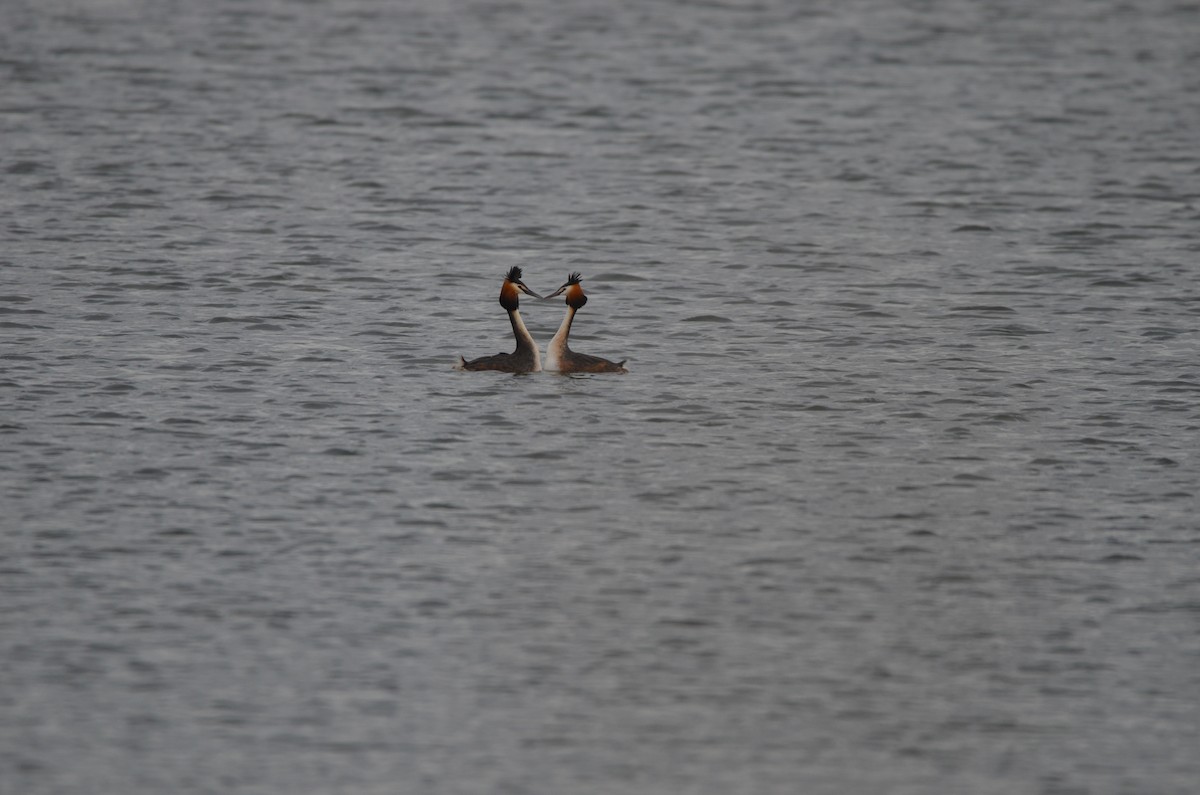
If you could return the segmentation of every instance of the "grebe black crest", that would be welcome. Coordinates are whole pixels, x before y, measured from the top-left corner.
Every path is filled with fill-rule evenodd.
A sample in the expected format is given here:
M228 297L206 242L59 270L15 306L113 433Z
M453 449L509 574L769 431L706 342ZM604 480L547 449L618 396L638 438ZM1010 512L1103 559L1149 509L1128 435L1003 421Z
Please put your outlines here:
M569 349L568 338L575 313L587 303L587 298L581 285L582 277L579 272L571 272L565 284L546 298L552 298L565 293L566 314L559 329L550 342L547 351L547 369L556 370L563 373L627 373L624 362L613 362L603 358L574 352Z
M468 361L460 355L455 369L472 371L483 370L491 370L514 373L538 372L542 369L539 349L525 325L519 311L519 296L521 292L537 298L543 298L526 286L522 280L522 268L514 266L505 274L498 301L508 314L516 342L516 350L512 353L501 353Z

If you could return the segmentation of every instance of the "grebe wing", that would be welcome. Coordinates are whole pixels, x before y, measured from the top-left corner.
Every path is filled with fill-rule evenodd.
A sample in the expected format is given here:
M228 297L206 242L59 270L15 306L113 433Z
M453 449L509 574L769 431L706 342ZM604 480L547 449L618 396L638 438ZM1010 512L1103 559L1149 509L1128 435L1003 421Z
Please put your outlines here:
M485 370L495 370L510 369L513 365L513 355L508 353L499 353L495 355L482 357L467 361L460 356L460 364L459 369L472 371Z
M526 352L520 352L513 353L502 353L491 356L483 357L469 361L462 361L457 369L472 371L484 371L488 370L515 373L526 373L537 372L540 368L536 357Z
M563 364L567 365L561 369L576 372L618 372L623 373L628 371L623 366L625 360L615 363L601 357L577 353L572 351L564 357Z

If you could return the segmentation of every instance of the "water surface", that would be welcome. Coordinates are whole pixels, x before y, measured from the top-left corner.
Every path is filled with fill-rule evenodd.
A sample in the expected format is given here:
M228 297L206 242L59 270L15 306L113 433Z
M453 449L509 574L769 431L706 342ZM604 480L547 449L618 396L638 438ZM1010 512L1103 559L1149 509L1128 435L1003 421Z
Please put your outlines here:
M1200 12L1186 3L786 3L196 3L9 3L0 32L0 388L0 660L0 789L5 792L488 793L1191 793L1196 785L1200 659L1197 508L1198 332ZM581 270L591 299L574 324L573 348L629 363L626 377L455 373L453 359L512 350L508 324L496 301L501 275L514 264L541 293ZM521 309L536 338L549 341L564 307L524 298Z

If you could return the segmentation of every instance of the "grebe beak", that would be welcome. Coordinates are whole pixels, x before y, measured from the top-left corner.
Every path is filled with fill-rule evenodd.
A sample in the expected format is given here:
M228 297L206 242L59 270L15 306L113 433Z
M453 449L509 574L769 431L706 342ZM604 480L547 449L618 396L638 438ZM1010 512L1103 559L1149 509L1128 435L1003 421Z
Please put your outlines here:
M553 293L545 297L546 300L556 297L564 292L570 284L569 282L560 287Z
M521 291L531 296L536 298L543 299L543 297L530 289L524 283L520 281L514 282Z

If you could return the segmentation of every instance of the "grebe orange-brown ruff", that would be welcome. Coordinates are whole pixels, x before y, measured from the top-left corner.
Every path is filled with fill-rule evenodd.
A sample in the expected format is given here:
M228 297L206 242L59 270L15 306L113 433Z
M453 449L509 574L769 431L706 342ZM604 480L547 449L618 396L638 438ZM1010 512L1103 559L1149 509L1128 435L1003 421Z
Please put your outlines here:
M485 370L493 370L514 373L538 372L542 370L539 350L519 313L519 291L538 298L543 298L528 288L521 280L522 268L514 266L506 274L500 293L499 302L508 313L516 341L516 349L512 354L503 353L467 361L460 355L455 369L472 371Z
M565 373L624 373L628 372L623 366L624 360L617 363L598 357L574 352L569 349L568 338L571 326L575 313L587 303L587 298L580 283L582 278L578 272L572 272L563 286L547 297L549 299L564 293L567 311L560 327L548 345L547 354L547 369L554 370Z

